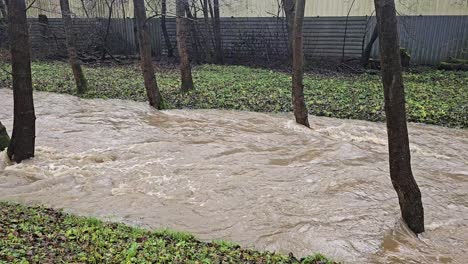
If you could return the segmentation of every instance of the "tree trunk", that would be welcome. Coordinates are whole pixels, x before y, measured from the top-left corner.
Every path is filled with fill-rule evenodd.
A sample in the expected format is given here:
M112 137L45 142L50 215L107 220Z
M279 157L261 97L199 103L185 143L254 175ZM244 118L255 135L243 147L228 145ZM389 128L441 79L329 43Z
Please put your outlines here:
M188 23L190 27L191 39L192 46L194 58L196 63L199 64L201 63L201 55L199 50L199 46L201 46L200 37L199 39L198 30L196 19L196 16L192 15L188 2L186 2L186 8L185 6L186 11L186 15L189 21Z
M288 38L288 53L290 57L292 57L293 45L293 33L294 27L295 9L295 5L294 0L282 0L282 4L286 19Z
M6 22L7 16L7 12L6 5L4 1L5 0L0 0L0 15L1 13L3 20L4 18Z
M303 36L302 32L304 15L305 4L305 0L297 0L296 4L293 35L294 35L293 48L293 65L292 88L293 106L296 122L305 126L310 127L308 120L308 113L306 105L304 100L303 83Z
M213 3L213 10L214 14L213 27L215 43L215 55L216 63L221 64L223 63L224 59L223 60L222 41L221 30L220 17L220 13L219 0L214 0Z
M165 43L168 54L168 57L172 57L174 56L172 44L171 44L169 36L167 29L166 21L167 5L167 0L162 0L161 5L161 30L162 30Z
M6 129L0 121L0 152L7 148L9 144L10 140L10 139L6 130Z
M35 135L35 113L34 109L30 57L30 46L27 21L26 16L26 8L24 0L13 0L8 3L9 31L11 43L11 53L13 86L14 110L14 119L12 136L7 153L9 158L19 163L24 160L29 158L34 157Z
M115 0L111 0L110 4L107 0L105 2L108 8L108 12L109 10L107 21L105 34L103 40L102 47L102 51L101 60L105 60L106 55L108 52L107 46L109 33L110 33L110 28L113 11L113 7Z
M78 57L77 52L75 45L75 34L73 33L72 22L71 14L68 0L60 0L60 4L62 16L63 17L67 48L69 60L73 73L78 93L81 94L87 91L87 82L85 78L84 74L82 70L80 61Z
M200 0L202 6L202 10L204 18L204 22L208 40L205 41L205 48L207 56L207 61L212 62L213 55L212 52L212 47L214 47L215 46L209 16L208 4L208 0Z
M378 25L376 25L371 36L371 38L363 51L361 58L361 64L365 69L368 65L372 49L374 44L378 37Z
M176 0L176 24L177 44L180 62L181 80L181 89L183 92L191 90L194 88L192 77L191 68L189 58L189 54L188 43L189 41L188 22L185 16L185 7L188 0Z
M136 48L136 52L138 56L140 54L139 45L139 39L137 27L137 21L135 17L132 18L133 24L134 41L134 43Z
M134 11L135 19L137 26L137 31L140 54L141 65L142 73L143 71L144 82L149 103L153 107L158 109L162 109L162 99L157 83L153 66L152 64L150 40L148 31L146 21L147 20L145 7L144 0L133 0L134 6Z
M385 107L388 139L390 174L392 183L397 193L403 219L411 230L416 234L424 232L424 214L420 191L412 173L410 161L410 152L405 107L405 98L400 55L399 40L395 4L394 0L374 0L380 36L380 51L383 87L384 87Z

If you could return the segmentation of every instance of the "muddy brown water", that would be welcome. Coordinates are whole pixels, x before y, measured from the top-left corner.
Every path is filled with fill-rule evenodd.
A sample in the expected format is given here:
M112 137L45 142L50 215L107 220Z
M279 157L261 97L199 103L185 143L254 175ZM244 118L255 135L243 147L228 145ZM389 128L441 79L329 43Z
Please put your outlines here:
M422 191L427 231L418 238L411 234L400 220L398 202L390 181L387 162L386 132L384 124L353 120L343 120L311 116L311 130L295 125L290 114L271 114L214 110L173 110L157 112L144 103L116 100L84 100L71 96L48 93L35 93L37 120L37 153L34 159L15 165L2 162L0 166L0 199L35 204L43 204L82 215L96 216L106 220L119 221L152 229L165 227L194 233L203 240L224 239L261 250L292 252L299 257L318 252L347 263L466 263L468 257L468 131L416 124L409 124L414 174ZM12 121L12 91L0 88L0 119L11 131Z

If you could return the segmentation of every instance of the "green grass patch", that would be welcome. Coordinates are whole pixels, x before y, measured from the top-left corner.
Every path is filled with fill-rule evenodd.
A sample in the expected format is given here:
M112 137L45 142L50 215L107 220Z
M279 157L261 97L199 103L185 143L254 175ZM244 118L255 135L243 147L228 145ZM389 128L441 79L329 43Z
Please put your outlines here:
M229 109L265 112L282 112L291 111L291 78L289 74L276 71L238 66L203 65L194 67L193 74L196 90L181 94L179 90L179 72L175 70L157 70L157 79L167 108ZM424 68L412 73L404 73L406 90L408 121L464 128L468 127L468 72L443 71L429 68ZM315 115L349 119L357 119L373 121L384 121L383 90L379 76L369 74L334 76L328 76L313 74L306 74L304 80L306 102L310 113ZM138 66L133 65L101 67L84 67L90 90L81 96L85 98L115 98L142 101L146 100L142 77ZM71 94L76 95L73 77L69 66L62 62L34 62L32 66L33 84L36 90ZM4 71L0 71L0 85L11 87L11 77Z
M166 230L150 231L121 224L103 222L93 218L78 217L55 210L42 207L29 207L0 201L0 263L313 263L322 264L335 263L320 255L311 256L298 260L293 256L270 252L261 252L248 249L244 249L237 245L223 241L208 243L199 241L191 234Z

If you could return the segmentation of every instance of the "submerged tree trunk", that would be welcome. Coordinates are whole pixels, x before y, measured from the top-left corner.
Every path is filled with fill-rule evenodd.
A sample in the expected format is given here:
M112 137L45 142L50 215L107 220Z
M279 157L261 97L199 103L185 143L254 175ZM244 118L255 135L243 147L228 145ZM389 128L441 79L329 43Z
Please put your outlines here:
M137 26L137 31L140 54L141 65L142 73L143 71L144 82L149 103L153 107L158 109L162 109L162 99L157 83L153 66L152 64L150 40L146 22L147 22L144 0L133 0L134 6L134 11L135 19Z
M219 0L214 0L213 3L213 11L214 15L213 24L214 37L215 41L215 55L216 63L221 64L224 62L222 47L221 25L220 20L220 11Z
M30 46L28 30L28 26L26 18L26 8L24 0L11 0L8 4L9 30L11 45L11 54L13 83L14 117L13 130L11 140L7 152L8 157L18 163L29 158L34 157L35 137L35 113L34 109L30 57Z
M410 161L410 153L405 106L405 98L400 55L399 40L396 13L394 0L374 0L380 36L380 51L382 74L382 80L384 89L385 105L388 139L390 171L391 181L397 193L403 219L410 229L416 234L424 232L424 214L420 191L412 173Z
M72 28L72 21L70 9L68 0L60 0L60 4L62 16L63 17L67 48L69 60L73 73L78 93L81 94L87 91L87 82L85 78L84 74L82 70L80 61L78 57L77 52L75 45L75 35Z
M295 5L294 0L282 0L282 6L285 14L287 27L288 39L288 53L290 57L292 57L293 43L293 33L294 27L295 9Z
M171 43L167 29L166 21L167 5L167 0L162 0L161 3L161 28L163 35L166 47L168 53L168 57L172 57L174 56L173 52L173 48Z
M185 16L185 7L188 0L176 0L176 24L177 44L179 56L180 63L181 79L181 90L185 92L186 91L192 90L194 86L192 77L190 61L189 60L189 52L188 45L189 39L188 22Z
M293 106L296 122L305 126L310 127L308 120L308 113L306 105L304 100L303 83L303 36L302 32L305 4L305 0L297 0L296 5L293 36L294 34L293 49L293 65L292 88Z
M363 67L367 67L369 62L370 57L373 46L378 37L378 25L376 25L371 36L371 38L363 51L361 58L361 64Z

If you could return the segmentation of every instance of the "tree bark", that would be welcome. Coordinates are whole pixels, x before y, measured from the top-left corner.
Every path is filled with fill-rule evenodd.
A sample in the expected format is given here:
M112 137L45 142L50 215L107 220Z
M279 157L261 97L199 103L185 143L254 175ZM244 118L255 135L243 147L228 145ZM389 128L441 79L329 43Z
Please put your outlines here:
M371 36L371 38L363 51L361 58L361 64L365 69L368 65L372 49L374 44L378 37L378 25L376 25Z
M419 188L413 176L411 168L409 143L406 116L404 87L403 83L398 31L395 4L394 0L374 0L380 36L380 49L382 76L384 91L389 153L390 174L392 183L397 193L403 220L413 232L417 234L424 232L424 212Z
M87 81L82 70L81 64L77 54L77 51L75 45L75 34L73 33L72 22L71 14L68 0L60 0L60 4L62 16L64 22L64 26L66 39L66 43L70 65L72 69L78 93L81 94L87 91Z
M34 109L30 58L30 46L27 21L26 16L26 8L24 0L11 0L8 4L9 30L11 45L11 54L13 83L14 117L13 130L11 140L8 147L7 154L10 159L19 163L24 160L29 158L34 157L35 135L35 113Z
M177 44L179 56L180 63L181 79L181 91L185 92L193 89L194 87L191 70L191 67L189 59L189 51L188 44L189 40L188 23L187 19L185 15L185 7L187 3L187 0L176 0L176 26Z
M167 0L162 0L161 3L161 30L162 30L165 43L168 54L168 57L172 57L174 56L172 44L171 44L169 36L167 29L166 21L167 7Z
M144 0L133 0L134 6L134 11L135 19L137 26L137 31L140 54L141 65L142 73L143 71L144 82L149 103L153 107L158 109L162 109L162 99L157 83L154 70L152 63L151 52L151 47L148 29L147 28L146 20L147 20L145 7Z
M286 19L288 38L288 53L292 58L293 42L293 33L294 27L295 9L295 5L294 0L282 0L282 4Z
M215 41L215 57L216 63L221 64L224 62L222 47L221 25L220 20L220 11L219 0L214 0L213 3L213 11L214 15L213 24L214 37Z
M297 0L296 4L293 35L294 35L293 46L293 65L292 88L293 106L296 122L305 126L310 127L308 120L308 113L306 105L304 100L303 83L303 36L302 32L304 15L305 5L305 0Z

